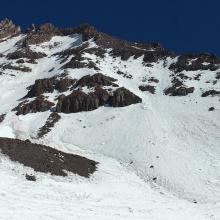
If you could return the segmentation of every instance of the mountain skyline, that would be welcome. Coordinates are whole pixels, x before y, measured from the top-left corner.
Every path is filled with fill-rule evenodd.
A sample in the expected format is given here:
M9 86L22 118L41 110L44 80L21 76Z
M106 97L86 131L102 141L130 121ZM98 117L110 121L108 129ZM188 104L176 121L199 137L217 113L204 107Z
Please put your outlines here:
M205 52L220 55L220 47L218 43L220 36L218 29L220 22L220 17L218 10L220 3L214 0L210 5L205 1L189 1L177 2L172 0L148 2L139 0L133 4L130 2L118 2L114 0L105 4L100 1L91 1L75 2L64 0L61 5L58 1L48 1L41 3L34 1L20 0L22 1L2 2L3 10L0 17L1 20L7 17L12 20L24 30L31 25L30 21L37 25L42 23L49 22L59 27L75 27L82 23L88 23L94 26L99 30L119 38L137 42L159 42L165 47L177 53L196 53Z

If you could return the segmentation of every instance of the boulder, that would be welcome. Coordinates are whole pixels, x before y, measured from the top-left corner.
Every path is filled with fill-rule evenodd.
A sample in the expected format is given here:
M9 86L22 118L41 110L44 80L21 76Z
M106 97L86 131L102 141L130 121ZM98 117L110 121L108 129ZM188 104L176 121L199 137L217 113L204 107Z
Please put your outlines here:
M123 87L119 88L113 93L113 96L111 96L108 102L109 105L113 107L122 107L127 106L132 104L141 103L142 101L142 99L131 92L125 88Z
M175 84L173 85L172 86L168 88L164 91L165 95L174 96L185 96L189 94L189 93L193 93L195 88L193 87L185 87L184 85L178 86Z

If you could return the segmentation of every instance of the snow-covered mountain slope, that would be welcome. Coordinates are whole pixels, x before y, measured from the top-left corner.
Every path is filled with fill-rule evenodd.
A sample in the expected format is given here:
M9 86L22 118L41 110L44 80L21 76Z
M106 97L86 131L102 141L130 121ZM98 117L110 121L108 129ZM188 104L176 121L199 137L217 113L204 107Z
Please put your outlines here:
M37 28L33 27L26 33L4 38L0 44L0 136L22 139L44 144L66 152L82 155L99 162L98 169L88 180L71 174L65 178L55 177L36 172L37 181L33 183L25 180L22 175L28 168L8 160L5 156L1 155L0 175L5 181L0 183L2 219L41 219L71 219L75 218L88 219L194 219L220 219L220 96L220 58L208 54L188 55L176 55L156 43L148 44L131 43L119 40L97 31L88 25L73 29L57 29L48 23ZM16 201L9 205L10 200Z

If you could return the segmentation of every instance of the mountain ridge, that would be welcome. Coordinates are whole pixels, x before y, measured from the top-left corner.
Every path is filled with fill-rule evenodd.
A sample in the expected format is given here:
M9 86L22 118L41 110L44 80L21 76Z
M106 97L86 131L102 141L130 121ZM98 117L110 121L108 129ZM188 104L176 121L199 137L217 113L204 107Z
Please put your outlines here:
M187 219L203 219L218 219L220 201L219 170L220 96L220 58L206 53L199 54L177 55L164 48L159 43L133 43L117 39L86 25L77 28L59 29L50 24L44 24L37 27L33 25L27 32L14 34L17 26L8 20L10 31L6 31L0 45L0 136L23 140L52 147L60 151L84 156L99 163L97 169L88 180L69 174L62 179L32 170L37 180L37 187L43 185L51 194L43 201L52 202L54 187L57 201L53 201L71 209L75 208L66 204L64 197L70 202L72 197L83 202L78 204L80 213L82 213L84 203L96 210L103 220L98 207L102 207L105 213L109 213L110 219L125 219L115 212L122 212L111 204L126 204L123 208L125 215L132 219L161 218L157 211L166 204L164 219ZM1 154L2 164L0 175L19 179L22 188L24 183L20 178L28 168L11 162ZM80 195L72 193L72 185L76 191L80 189ZM60 192L59 186L67 193L63 197ZM147 203L154 210L151 216ZM19 185L17 195L21 195L21 189ZM148 193L155 199L150 200ZM131 212L130 206L136 208ZM194 217L186 215L187 211ZM108 187L114 191L109 193ZM180 216L177 210L182 210ZM154 209L154 204L158 209Z

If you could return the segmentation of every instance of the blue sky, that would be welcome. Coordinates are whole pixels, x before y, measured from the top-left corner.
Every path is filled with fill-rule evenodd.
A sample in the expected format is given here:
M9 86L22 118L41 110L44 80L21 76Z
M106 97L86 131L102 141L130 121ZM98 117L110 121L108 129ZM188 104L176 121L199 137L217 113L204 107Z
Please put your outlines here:
M76 1L72 0L9 0L1 2L1 19L5 17L11 18L15 23L20 25L24 30L32 23L38 24L46 22L51 22L57 26L64 27L76 26L82 23L87 22L96 27L100 30L120 38L132 41L151 42L159 42L167 48L179 53L198 52L207 52L216 54L220 56L220 12L220 1L216 0L187 0L183 1L165 0L135 0L131 1L127 0L113 0L109 1L101 0L80 0Z

